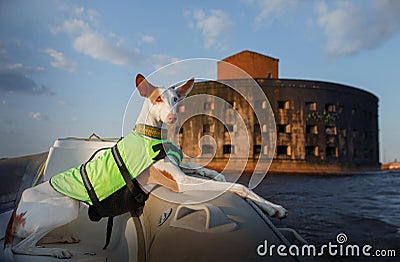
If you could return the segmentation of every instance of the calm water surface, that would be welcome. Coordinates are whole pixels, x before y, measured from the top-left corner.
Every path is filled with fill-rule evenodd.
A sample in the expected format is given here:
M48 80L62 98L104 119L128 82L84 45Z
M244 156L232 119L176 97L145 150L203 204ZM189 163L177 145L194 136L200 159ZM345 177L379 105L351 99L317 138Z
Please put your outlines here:
M310 244L323 245L329 242L336 243L336 236L340 233L347 234L348 243L355 244L369 244L376 248L392 248L400 252L400 172L381 172L368 174L332 176L322 175L267 175L264 181L254 190L265 198L280 204L289 210L289 217L281 221L273 219L274 224L280 227L290 227L297 230ZM249 178L242 177L241 182L246 183Z

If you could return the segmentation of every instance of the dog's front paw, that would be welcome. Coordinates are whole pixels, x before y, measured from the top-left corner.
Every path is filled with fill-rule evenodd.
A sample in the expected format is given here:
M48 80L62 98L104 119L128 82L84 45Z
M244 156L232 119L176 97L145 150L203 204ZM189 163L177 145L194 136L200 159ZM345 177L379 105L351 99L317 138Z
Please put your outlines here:
M79 243L80 241L81 240L77 237L72 235L67 236L63 237L61 242L64 243Z
M218 172L218 175L217 175L212 179L220 182L226 182L225 176L223 174L219 173Z
M269 216L275 218L283 219L287 217L288 213L288 211L284 208L282 206L271 203L267 201L261 203L257 203L258 207L262 210Z
M272 216L280 219L282 219L286 218L288 214L288 210L284 208L283 207L278 205L275 209L276 211L276 213Z
M56 257L60 259L67 259L72 258L72 254L69 250L60 248L55 248L51 250L52 256Z
M216 171L205 168L202 168L200 171L201 175L209 178L216 181L222 182L226 182L225 176L222 174Z

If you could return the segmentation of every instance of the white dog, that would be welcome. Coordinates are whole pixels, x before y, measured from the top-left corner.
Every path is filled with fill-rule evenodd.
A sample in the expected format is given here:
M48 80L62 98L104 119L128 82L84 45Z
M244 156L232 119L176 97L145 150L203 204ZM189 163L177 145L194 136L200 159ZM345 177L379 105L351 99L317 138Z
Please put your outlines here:
M62 186L56 186L51 183L56 183L56 179L50 183L46 182L39 185L25 190L17 207L15 208L7 230L5 241L5 252L12 256L12 252L20 254L53 256L60 258L69 258L73 255L67 249L37 247L37 242L46 243L65 242L69 243L78 242L77 238L70 236L65 236L61 239L52 239L44 237L49 232L76 219L78 215L80 201L93 204L86 194L85 198L75 197L73 198L61 193L63 190ZM226 182L222 175L214 171L191 164L185 165L181 163L182 169L177 163L179 159L173 157L167 152L161 158L140 170L140 174L129 174L132 181L136 178L140 185L140 189L148 193L156 185L161 185L175 192L184 192L190 190L217 191L227 190L236 194L243 198L247 198L253 201L265 212L270 216L281 218L286 217L287 212L282 206L276 205L262 198L246 187L239 184ZM177 119L175 107L176 103L187 95L194 85L194 79L189 80L180 86L172 88L162 88L153 86L140 73L136 78L136 86L140 93L145 99L142 111L137 121L137 130L133 132L135 136L143 137L145 141L151 143L154 139L152 133L159 131L163 123L174 124ZM205 183L205 180L187 175L181 170L197 168L196 172L214 179ZM13 235L24 239L13 247ZM130 150L123 152L125 159L129 162L130 156ZM135 163L126 163L130 172ZM118 149L123 149L122 142L119 142ZM150 132L146 132L143 128L149 127ZM89 170L92 162L87 162ZM120 141L129 140L128 136ZM74 169L70 170L64 173L71 173ZM94 187L96 194L98 188ZM103 155L108 155L107 151Z

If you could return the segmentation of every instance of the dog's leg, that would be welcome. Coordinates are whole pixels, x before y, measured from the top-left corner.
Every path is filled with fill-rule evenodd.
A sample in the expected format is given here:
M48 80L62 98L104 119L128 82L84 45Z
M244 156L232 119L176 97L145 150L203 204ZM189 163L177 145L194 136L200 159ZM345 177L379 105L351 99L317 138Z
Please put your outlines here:
M13 230L16 236L24 239L12 248L15 253L31 255L43 255L52 256L60 258L67 258L71 257L71 253L67 249L53 248L40 248L36 246L40 239L44 237L48 233L54 229L66 224L77 218L79 211L79 202L71 198L65 196L55 191L48 182L46 182L35 187L26 189L23 193L17 209L16 215L18 223L14 222L14 226Z
M265 212L272 217L285 218L287 215L287 210L281 206L272 203L266 200L259 196L251 190L243 185L234 183L226 182L222 182L210 180L206 180L199 178L188 176L183 173L181 169L172 162L168 157L164 159L159 161L154 164L154 167L162 172L170 174L178 184L178 188L179 192L192 191L190 190L211 191L228 191L236 194L243 198L249 199L253 201Z
M197 164L191 162L187 162L183 163L183 161L179 166L185 174L192 175L190 174L198 175L201 177L205 177L218 181L222 182L226 182L224 175L214 170L209 169L201 166Z
M71 258L72 256L71 252L66 249L60 248L51 248L37 247L36 245L39 240L55 228L46 229L42 228L42 229L31 234L19 243L13 247L13 252L19 254L32 255L51 256L59 258Z
M49 236L44 236L38 243L38 245L48 244L59 243L70 243L68 244L75 243L79 243L80 241L81 240L77 237L73 235L68 235L64 236L57 237Z

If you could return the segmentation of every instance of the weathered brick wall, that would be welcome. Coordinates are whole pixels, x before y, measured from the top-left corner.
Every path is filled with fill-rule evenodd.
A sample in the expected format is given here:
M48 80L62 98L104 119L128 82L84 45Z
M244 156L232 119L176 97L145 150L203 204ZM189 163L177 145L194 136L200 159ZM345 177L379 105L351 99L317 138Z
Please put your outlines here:
M276 148L273 162L270 170L274 172L301 173L340 173L358 170L375 169L379 167L378 118L378 101L377 97L365 91L340 84L314 81L279 79L264 79L257 80L268 99L275 117L276 129ZM253 110L245 99L251 102L251 98L244 98L230 88L221 83L211 82L196 83L190 97L199 94L207 94L219 97L233 105L244 121L250 138L248 142L243 138L245 134L239 133L235 127L238 118L232 115L232 109L217 106L211 96L207 101L198 101L198 105L190 104L186 107L199 107L195 110L211 115L218 115L219 120L214 117L200 115L185 120L182 131L177 139L186 155L200 159L213 157L209 154L201 155L200 137L207 135L202 144L211 144L210 137L216 142L216 154L208 165L221 171L229 158L238 159L249 159L246 169L250 173L258 158L266 163L260 136L263 131L272 140L268 133L269 128L261 127L256 120ZM230 81L230 85L241 85L246 82L238 79ZM233 125L232 130L228 134L222 123ZM226 153L226 146L231 144L234 148L233 154ZM251 151L246 154L242 147L248 144ZM187 110L181 113L180 120L185 118L185 114L190 114ZM255 106L260 106L260 101L256 101ZM211 103L204 107L204 102Z
M248 51L244 51L224 59L223 62L219 62L217 69L218 79L230 79L243 78L242 74L238 74L236 70L231 66L228 63L232 64L240 68L245 71L253 78L279 78L278 69L279 60L278 59L267 56L253 52Z

